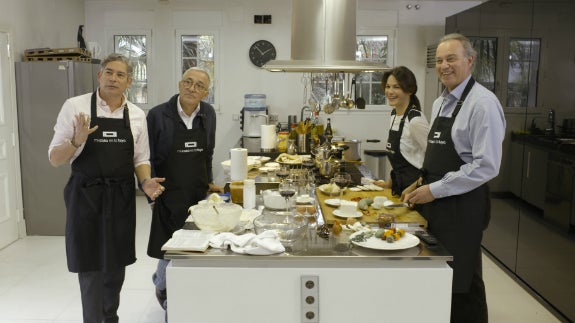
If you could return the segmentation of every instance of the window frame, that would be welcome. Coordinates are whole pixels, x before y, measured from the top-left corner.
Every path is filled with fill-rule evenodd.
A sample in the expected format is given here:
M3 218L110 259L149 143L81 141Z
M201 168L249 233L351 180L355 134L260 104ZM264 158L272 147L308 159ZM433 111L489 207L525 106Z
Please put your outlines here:
M182 36L193 36L195 35L210 36L214 37L213 46L214 55L213 58L214 66L210 89L213 94L214 102L210 103L218 113L220 110L221 94L220 70L219 66L221 63L220 56L220 34L219 30L211 29L191 29L188 28L184 29L175 29L175 43L176 57L174 65L174 75L175 79L174 86L174 93L178 92L177 84L181 80L182 74L182 64L183 60L182 53Z
M115 36L136 36L142 35L146 37L146 47L147 53L146 53L147 89L147 103L133 103L144 110L149 110L154 106L154 102L156 102L153 89L154 89L153 64L154 60L153 55L153 45L152 30L148 29L109 29L106 38L108 41L108 46L109 50L105 51L105 53L111 53L115 52ZM108 54L104 54L102 58L103 60Z

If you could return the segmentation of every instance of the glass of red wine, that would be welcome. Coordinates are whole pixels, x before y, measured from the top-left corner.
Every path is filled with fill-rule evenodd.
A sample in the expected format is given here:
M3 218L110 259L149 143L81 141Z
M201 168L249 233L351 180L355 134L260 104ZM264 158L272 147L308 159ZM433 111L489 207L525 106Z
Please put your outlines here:
M296 187L292 180L290 179L284 179L279 185L279 192L281 196L285 198L286 204L286 213L288 213L290 209L290 205L289 200L292 197L296 194Z
M289 177L290 173L290 169L288 166L284 165L283 165L277 170L276 174L280 179L280 181L282 181L288 177Z
M349 173L343 172L338 172L334 175L333 179L335 184L340 188L339 192L340 192L339 200L341 201L343 196L343 192L346 187L351 183L351 176Z

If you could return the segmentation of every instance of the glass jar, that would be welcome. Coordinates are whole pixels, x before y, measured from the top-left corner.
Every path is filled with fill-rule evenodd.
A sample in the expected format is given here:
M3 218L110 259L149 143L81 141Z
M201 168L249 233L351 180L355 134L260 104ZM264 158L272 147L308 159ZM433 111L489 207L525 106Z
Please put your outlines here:
M276 147L279 153L285 153L287 149L287 141L289 136L289 132L285 131L279 131L277 135L277 142Z

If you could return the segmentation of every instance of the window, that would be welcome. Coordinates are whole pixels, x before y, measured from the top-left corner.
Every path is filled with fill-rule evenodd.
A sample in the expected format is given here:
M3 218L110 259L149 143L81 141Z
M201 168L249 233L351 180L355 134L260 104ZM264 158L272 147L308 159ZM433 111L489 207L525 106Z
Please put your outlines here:
M114 35L114 51L129 58L133 66L132 83L130 87L127 91L128 100L136 104L148 104L148 76L147 72L148 66L147 59L148 55L147 40L147 35Z
M535 107L536 103L537 87L537 79L539 67L540 39L511 38L509 42L509 58L507 88L507 95L506 106L511 107Z
M495 93L495 80L496 70L497 48L497 38L479 37L468 37L472 45L477 52L476 65L473 74L474 79L491 91Z
M381 63L389 65L388 62L388 53L389 51L388 36L362 36L356 36L356 61L365 61ZM381 105L385 104L385 98L384 93L381 87L381 80L383 76L383 72L376 72L374 73L361 73L355 74L356 83L358 90L358 97L361 95L366 101L366 105Z
M189 67L198 67L208 71L211 80L212 86L209 94L205 101L212 104L215 104L215 95L216 91L215 86L215 65L214 54L215 50L214 41L214 35L199 35L181 35L180 38L181 52L180 50L181 57L179 79Z

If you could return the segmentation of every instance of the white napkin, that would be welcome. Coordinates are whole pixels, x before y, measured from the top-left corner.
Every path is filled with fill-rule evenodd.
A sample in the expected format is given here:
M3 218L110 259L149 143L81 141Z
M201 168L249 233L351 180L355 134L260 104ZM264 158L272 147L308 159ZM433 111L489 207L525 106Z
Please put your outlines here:
M241 254L260 255L268 255L285 252L284 246L280 242L277 233L274 231L266 231L257 235L253 233L247 233L239 236L228 232L221 233L211 238L209 243L210 247L222 249L229 246L233 252Z

